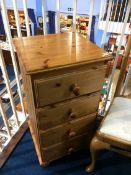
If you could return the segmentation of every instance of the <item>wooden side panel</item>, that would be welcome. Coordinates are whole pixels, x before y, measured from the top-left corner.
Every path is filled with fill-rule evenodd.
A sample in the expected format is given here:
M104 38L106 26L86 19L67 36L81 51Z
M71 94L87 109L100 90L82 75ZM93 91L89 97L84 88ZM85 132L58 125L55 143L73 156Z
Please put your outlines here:
M43 164L42 157L40 149L40 142L38 134L38 129L36 117L35 110L34 99L33 94L31 81L31 77L27 75L26 78L26 84L28 88L27 91L27 97L26 95L27 99L27 102L29 106L28 112L29 111L30 124L32 128L32 131L31 132L33 136L35 141L34 143L38 149L36 150L37 152L38 157L40 164Z
M35 111L34 99L33 94L31 81L31 77L30 75L26 75L24 70L23 69L22 65L20 64L21 71L22 77L24 88L24 92L26 97L27 103L27 108L29 116L29 123L28 121L29 126L32 136L32 137L34 141L35 147L37 148L36 150L38 157L40 165L41 164L43 164L42 157L40 149L40 143L39 139L38 130L36 118Z

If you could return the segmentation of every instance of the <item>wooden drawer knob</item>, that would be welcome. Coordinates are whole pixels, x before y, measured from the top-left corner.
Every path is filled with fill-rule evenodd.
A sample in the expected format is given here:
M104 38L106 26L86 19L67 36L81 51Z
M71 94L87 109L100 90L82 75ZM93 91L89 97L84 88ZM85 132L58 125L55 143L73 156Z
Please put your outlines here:
M74 119L76 117L75 113L71 113L69 117L72 119Z
M73 149L72 147L68 149L67 153L70 154L74 151L74 147Z
M77 96L80 95L80 88L77 84L74 84L71 86L71 90L74 94L75 95Z
M76 132L74 131L70 131L69 133L69 137L73 137L76 136Z
M69 109L68 113L69 117L69 118L74 119L76 117L75 112L74 114L72 109Z

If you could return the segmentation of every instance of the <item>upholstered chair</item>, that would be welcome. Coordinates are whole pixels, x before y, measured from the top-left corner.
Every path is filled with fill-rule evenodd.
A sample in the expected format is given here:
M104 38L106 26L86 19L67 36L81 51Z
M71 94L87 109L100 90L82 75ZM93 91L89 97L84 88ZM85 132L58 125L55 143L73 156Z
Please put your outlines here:
M126 67L131 49L131 34L128 40L128 42L127 47L120 72L115 94L114 99L107 113L100 126L91 142L90 149L92 162L91 163L86 169L87 172L91 172L94 170L97 156L100 150L104 150L105 149L117 152L123 155L131 157L131 99L126 98L122 96L120 96L121 89L124 77L124 72L125 74Z

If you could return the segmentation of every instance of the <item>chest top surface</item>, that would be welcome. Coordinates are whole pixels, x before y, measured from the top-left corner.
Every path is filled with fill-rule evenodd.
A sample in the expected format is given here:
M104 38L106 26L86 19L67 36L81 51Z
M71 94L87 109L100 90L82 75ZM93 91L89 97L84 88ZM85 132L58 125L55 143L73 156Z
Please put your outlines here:
M30 74L30 73L40 71L44 71L45 69L49 69L59 67L75 64L79 64L81 62L92 62L104 60L108 60L111 56L102 49L97 46L88 40L84 38L78 34L69 33L65 33L63 34L57 34L42 36L34 36L22 38L17 38L13 41L20 61L25 71Z

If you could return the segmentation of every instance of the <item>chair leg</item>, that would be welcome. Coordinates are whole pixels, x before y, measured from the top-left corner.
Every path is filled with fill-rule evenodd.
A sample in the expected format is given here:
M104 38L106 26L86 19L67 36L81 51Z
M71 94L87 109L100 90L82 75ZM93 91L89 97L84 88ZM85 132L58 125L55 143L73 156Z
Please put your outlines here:
M90 165L86 167L86 171L88 172L92 172L94 170L96 162L97 156L100 150L109 149L110 145L101 141L101 139L100 141L96 135L92 140L91 143L90 147L91 157L92 161Z

